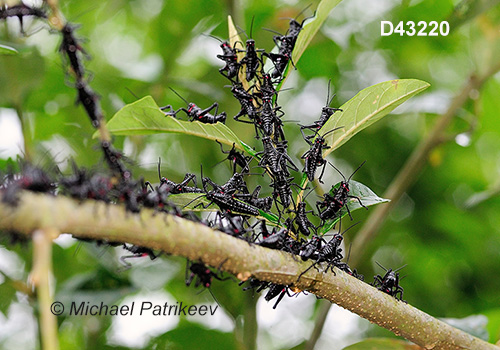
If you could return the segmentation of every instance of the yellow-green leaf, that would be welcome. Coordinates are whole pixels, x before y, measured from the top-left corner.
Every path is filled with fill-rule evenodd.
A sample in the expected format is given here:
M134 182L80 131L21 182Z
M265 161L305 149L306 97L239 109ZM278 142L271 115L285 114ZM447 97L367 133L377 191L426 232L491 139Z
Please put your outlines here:
M231 47L241 50L246 49L238 33L238 31L230 15L228 15L228 25L229 39ZM246 75L245 70L243 67L239 69L238 75L239 81L241 81L244 88L248 90L250 86L249 82L246 79ZM245 51L237 51L238 63L245 57Z
M190 135L218 141L230 146L234 143L236 148L240 150L247 150L252 148L242 146L244 145L233 132L222 123L210 124L201 123L197 121L192 122L179 120L172 116L166 116L160 109L151 96L146 97L125 106L114 115L107 124L108 130L115 135L143 135L163 133L176 133Z
M210 202L206 198L205 193L182 193L180 194L173 194L168 197L169 202L173 203L179 207L183 210L196 211L217 211L218 207L213 204L209 206Z
M408 342L403 340L387 338L368 338L358 343L353 344L343 349L344 350L417 350L422 348L417 345L411 344Z
M340 107L344 111L335 113L319 131L318 134L322 135L336 128L338 129L325 136L326 144L331 147L324 151L324 157L345 143L353 136L360 131L371 125L385 116L408 99L429 87L430 83L415 79L401 79L380 83L367 88L361 91L355 96Z

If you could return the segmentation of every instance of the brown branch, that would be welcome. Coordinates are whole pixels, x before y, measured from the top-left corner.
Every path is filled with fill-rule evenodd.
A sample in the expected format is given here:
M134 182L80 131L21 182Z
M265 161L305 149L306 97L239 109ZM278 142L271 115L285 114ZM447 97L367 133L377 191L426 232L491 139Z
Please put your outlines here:
M192 260L200 260L207 264L235 274L239 279L246 279L252 276L260 280L289 285L293 285L300 290L305 290L339 305L427 349L485 349L500 350L496 346L483 341L448 325L407 304L403 303L363 282L337 269L332 273L323 273L310 269L297 283L297 278L311 263L303 262L286 253L257 246L214 230L206 226L177 217L143 209L140 214L130 214L120 206L91 201L81 203L68 198L24 192L20 192L19 204L15 208L3 202L0 193L0 229L15 231L22 234L29 235L38 228L51 228L60 232L68 232L79 238L104 239L111 241L126 242L186 257Z

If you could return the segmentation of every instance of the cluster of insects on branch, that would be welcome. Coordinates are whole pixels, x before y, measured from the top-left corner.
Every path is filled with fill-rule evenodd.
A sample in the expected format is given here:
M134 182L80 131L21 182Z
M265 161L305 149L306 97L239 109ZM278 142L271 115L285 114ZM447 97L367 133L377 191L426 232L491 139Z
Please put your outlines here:
M346 213L353 220L348 206L353 201L366 208L361 199L350 192L350 180L363 163L347 178L332 164L323 158L323 151L329 148L325 137L337 129L328 130L320 135L320 130L339 109L331 107L329 84L326 103L316 121L308 125L300 125L300 130L309 148L302 156L304 167L301 172L288 153L288 145L283 128L284 113L278 103L278 87L289 64L293 65L292 52L306 20L290 19L288 32L272 37L278 48L277 53L257 49L253 39L248 39L240 48L221 40L222 53L216 56L226 64L219 71L231 84L231 92L242 107L233 120L254 125L255 137L262 142L262 150L255 152L254 156L247 156L237 150L235 144L227 151L219 140L220 150L232 164L233 176L221 185L201 173L201 188L195 174L187 173L182 181L175 182L163 176L159 160L158 165L158 185L134 177L126 165L126 158L107 140L101 138L100 145L110 172L94 172L79 167L73 162L72 174L64 175L57 171L50 175L46 171L27 163L21 163L21 170L19 174L10 173L1 177L0 190L4 201L16 206L19 189L70 196L79 200L89 199L124 204L129 212L136 213L145 208L195 221L237 238L262 247L284 251L312 264L297 277L297 281L312 268L326 267L322 271L335 273L334 267L362 280L363 276L345 262L341 246L346 230L341 231L340 220ZM73 85L77 92L77 102L83 106L93 126L97 129L102 127L103 116L98 95L90 87L83 60L89 58L75 34L76 26L67 22L60 30L62 39L59 49L66 67L66 73L74 78ZM305 189L295 182L293 172L301 174L311 182L317 178L321 183L327 162L344 178L310 208L306 200L313 188L304 196ZM226 112L218 113L218 103L214 102L210 107L203 109L181 97L188 106L175 110L169 105L163 108L166 118L175 118L182 110L192 122L209 123L226 123ZM286 295L291 296L302 292L293 285L284 285L262 281L249 277L243 290L267 291L265 299L269 301L276 298L274 309ZM207 266L201 261L188 261L186 269L186 285L210 287L213 279L225 280L221 273ZM375 276L374 287L401 300L403 290L399 283L398 270L387 270L384 276ZM120 259L128 267L130 258L147 257L153 260L160 254L148 248L121 242L99 242L97 243L123 247L129 254ZM269 175L271 196L261 196L262 185L250 190L245 180L250 173L252 163ZM32 9L23 5L0 8L0 18L34 16L47 19L44 8ZM190 193L196 198L182 207L173 203L171 195ZM216 207L216 213L202 220L194 211L201 207L205 209ZM327 222L338 222L338 232L331 235L323 233L323 229ZM263 67L265 58L272 62L272 67L267 73ZM296 204L294 198L293 187L301 194ZM244 53L244 57L238 60L238 53ZM321 167L321 174L316 178L317 170Z

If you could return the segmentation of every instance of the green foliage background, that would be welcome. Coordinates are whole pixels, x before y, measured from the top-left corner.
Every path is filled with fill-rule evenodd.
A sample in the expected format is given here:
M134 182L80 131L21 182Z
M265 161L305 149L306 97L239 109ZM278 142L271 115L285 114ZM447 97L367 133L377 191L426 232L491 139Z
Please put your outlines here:
M452 1L358 1L344 0L334 10L297 65L286 85L293 89L281 92L279 101L286 113L286 120L301 121L317 118L325 101L328 78L336 94L332 106L339 106L365 87L394 78L416 78L432 83L430 88L328 156L347 175L364 160L368 161L355 178L382 195L402 165L473 72L481 73L500 59L500 7L497 1L474 0ZM389 217L358 270L367 277L380 273L373 261L395 268L407 263L402 273L406 301L436 317L461 318L478 314L487 315L490 342L500 338L500 212L499 188L500 126L500 78L497 74L460 109L449 131L450 140L435 148L417 182L412 186ZM295 16L310 3L302 1L203 1L197 0L167 1L61 1L61 10L71 22L82 23L77 35L87 40L83 45L92 58L85 64L93 74L91 85L99 94L108 119L123 105L137 100L127 89L139 96L152 95L157 102L180 107L184 103L167 88L172 86L187 99L205 107L217 100L230 117L237 113L240 105L232 98L226 80L216 71L223 65L214 58L219 51L217 41L199 34L209 32L221 38L227 38L226 15L231 14L237 24L248 31L254 15L253 35L259 47L269 50L273 47L272 35L262 27L285 32L289 21L280 18ZM0 44L16 47L20 54L0 57L0 107L15 110L23 124L25 155L37 164L50 163L49 158L69 152L81 166L102 166L101 153L97 151L92 128L82 108L75 106L75 90L67 83L57 48L61 38L39 22L25 25L30 37L19 36L16 21L0 22ZM65 248L54 245L55 300L87 300L115 302L145 290L166 290L176 300L188 303L211 302L211 295L184 286L184 260L165 256L158 262L143 261L127 272L121 272L116 250L84 244L75 255L76 245ZM228 164L211 167L223 158L216 143L190 136L168 135L116 137L115 142L134 162L133 173L153 182L157 181L156 162L161 155L163 175L179 182L187 171L199 173L200 163L205 174L222 183L232 174ZM193 338L202 341L205 348L235 348L241 345L241 334L209 329L183 318L174 329L150 341L149 348L167 344L173 348L194 348ZM61 348L84 349L108 349L106 334L111 318L59 317ZM0 287L0 310L6 317L13 302L27 302L10 279L26 281L31 264L31 245L13 246L5 243L5 248L19 257L16 275L0 267L5 276ZM380 37L380 21L449 21L452 29L448 37ZM235 282L215 283L212 290L228 314L241 326L242 316L256 303L249 292L243 293ZM297 161L306 149L294 122L286 123L285 132L291 144L290 151ZM228 120L227 125L248 145L261 147L252 136L254 127ZM391 335L382 329L362 325L356 337ZM280 346L278 341L272 342L271 332L260 325L260 344ZM315 317L314 308L302 314L309 328ZM324 181L329 185L340 180L331 168ZM354 221L364 221L369 213L357 210ZM4 336L0 341L7 347L16 341ZM6 170L9 160L0 158L0 169ZM483 198L478 204L467 206L471 199ZM248 186L253 188L260 178L254 177ZM349 231L349 240L356 235L356 228ZM161 67L149 75L148 67Z

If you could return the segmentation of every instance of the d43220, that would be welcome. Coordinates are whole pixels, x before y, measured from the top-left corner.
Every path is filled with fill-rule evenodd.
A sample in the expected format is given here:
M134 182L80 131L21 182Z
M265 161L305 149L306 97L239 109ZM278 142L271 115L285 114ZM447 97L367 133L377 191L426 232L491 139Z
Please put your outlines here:
M413 21L408 21L406 22L402 21L398 22L396 26L390 21L381 21L381 36L389 36L394 34L398 34L401 36L407 35L408 36L448 36L450 29L449 23L446 21L439 22L435 21L432 21L428 23L425 21L419 21L417 24Z

